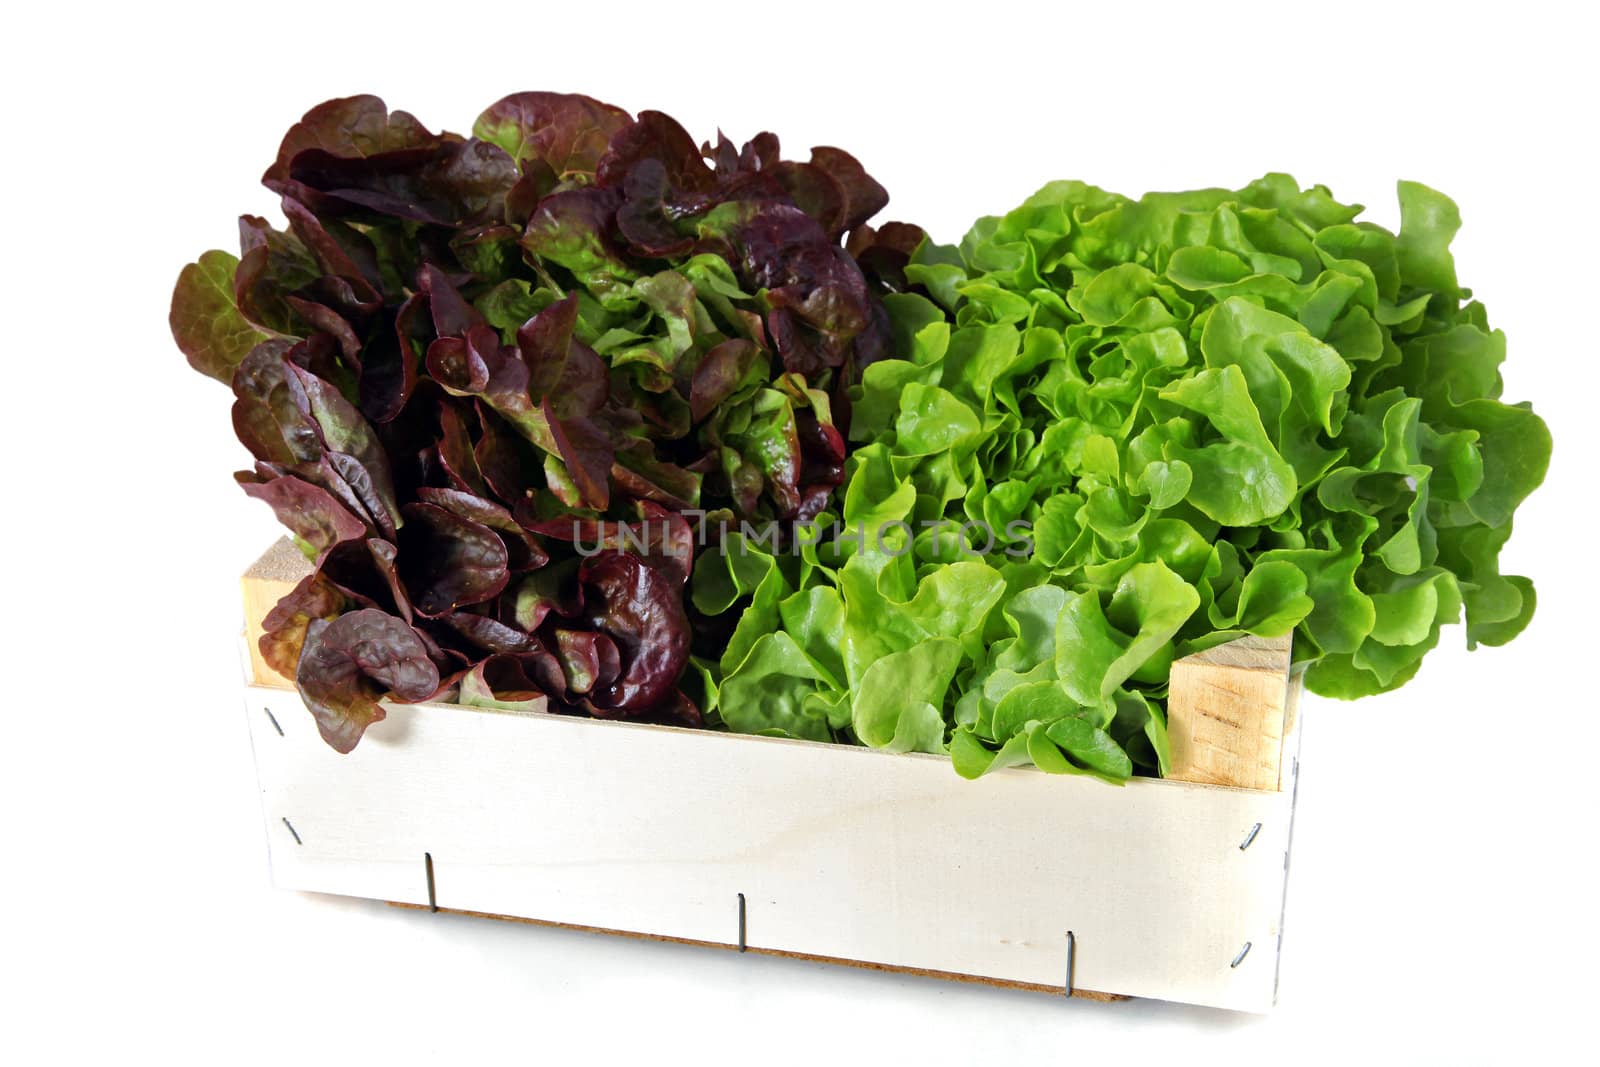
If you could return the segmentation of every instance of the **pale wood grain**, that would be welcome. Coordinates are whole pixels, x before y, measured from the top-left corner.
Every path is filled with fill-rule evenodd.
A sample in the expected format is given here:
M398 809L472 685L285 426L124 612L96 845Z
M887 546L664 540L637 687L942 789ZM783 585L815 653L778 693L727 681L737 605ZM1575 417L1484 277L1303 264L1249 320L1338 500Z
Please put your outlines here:
M1245 637L1174 662L1171 673L1167 725L1172 767L1168 777L1175 780L1278 791L1283 781L1283 745L1299 690L1299 675L1291 677L1291 638Z

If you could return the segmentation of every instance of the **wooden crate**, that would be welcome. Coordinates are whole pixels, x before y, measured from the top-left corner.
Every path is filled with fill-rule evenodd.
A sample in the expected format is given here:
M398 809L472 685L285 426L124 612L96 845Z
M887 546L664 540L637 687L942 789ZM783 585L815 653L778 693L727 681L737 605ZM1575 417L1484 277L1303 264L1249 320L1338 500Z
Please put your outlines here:
M328 749L293 689L261 661L254 648L261 616L307 567L284 541L244 576L250 679L246 703L276 886L1079 995L1128 995L1255 1012L1273 1004L1294 800L1297 678L1290 672L1288 643L1248 639L1175 665L1170 723L1177 775L1121 785L1017 767L965 782L943 757L892 754L856 747L439 704L393 705L349 756Z

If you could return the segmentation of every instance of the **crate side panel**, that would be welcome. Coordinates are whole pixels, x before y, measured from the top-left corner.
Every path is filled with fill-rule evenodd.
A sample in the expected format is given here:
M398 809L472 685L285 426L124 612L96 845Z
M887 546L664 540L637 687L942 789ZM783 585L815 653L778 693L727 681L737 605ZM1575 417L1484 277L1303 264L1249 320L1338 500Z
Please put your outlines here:
M943 760L832 746L546 716L521 716L441 706L395 706L348 757L327 750L292 693L252 687L250 701L275 879L281 886L418 903L429 901L423 854L432 855L437 904L446 907L724 943L739 939L738 894L746 896L746 941L756 947L1040 984L1065 984L1068 930L1075 935L1078 988L1259 1011L1271 1006L1289 812L1287 795L1145 780L1121 786L1018 769L966 783ZM261 711L271 704L283 736ZM1247 941L1252 953L1230 967Z

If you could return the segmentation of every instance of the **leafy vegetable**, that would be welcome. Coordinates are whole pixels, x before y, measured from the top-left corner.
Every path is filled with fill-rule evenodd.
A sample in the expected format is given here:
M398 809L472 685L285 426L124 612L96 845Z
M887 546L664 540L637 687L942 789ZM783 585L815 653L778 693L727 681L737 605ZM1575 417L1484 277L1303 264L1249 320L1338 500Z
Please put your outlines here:
M888 198L851 155L820 147L806 163L782 160L776 136L698 146L673 119L654 111L637 116L584 96L522 92L489 107L468 137L436 132L369 95L326 102L290 129L262 181L281 197L286 229L249 215L240 219L240 256L211 250L180 273L170 312L173 336L195 369L232 386L234 428L257 462L237 477L247 493L270 504L318 567L268 618L262 652L295 680L329 744L348 752L383 711L379 701L459 697L480 706L534 708L699 725L703 712L680 686L695 637L682 592L693 562L692 510L717 520L792 523L818 513L844 474L843 398L861 370L885 354L890 324L870 281L842 243L877 244L865 222Z
M895 357L871 363L851 393L854 415L842 500L790 559L750 554L742 542L696 563L694 605L707 615L743 607L725 652L704 664L711 701L733 728L948 753L967 777L1017 763L1114 779L1166 769L1164 702L1172 659L1246 634L1295 635L1295 653L1314 692L1349 698L1391 689L1411 678L1447 623L1466 615L1468 645L1504 643L1525 627L1534 607L1533 585L1496 567L1516 506L1543 480L1550 434L1528 406L1500 401L1504 339L1457 281L1448 246L1460 223L1454 204L1431 188L1401 182L1399 235L1357 219L1360 209L1274 174L1245 187L1125 198L1077 182L1053 182L1005 217L979 219L958 247L885 240L857 252L872 277L887 288Z
M1525 627L1536 605L1532 582L1497 569L1517 506L1543 480L1551 438L1529 406L1500 400L1505 341L1457 278L1449 246L1461 223L1453 202L1423 185L1401 182L1398 235L1359 219L1360 209L1276 174L1244 187L1124 198L1077 182L1053 182L1008 215L979 219L958 246L938 246L909 224L868 225L888 196L853 157L833 147L787 162L774 135L699 145L672 118L558 93L519 93L490 106L462 138L362 95L318 105L290 130L262 180L280 197L287 228L242 216L239 257L211 250L179 275L170 326L192 367L232 387L234 427L256 462L236 479L280 517L317 568L268 615L262 653L296 682L329 744L348 752L389 700L457 699L475 706L624 717L948 754L967 777L1017 763L1114 780L1166 770L1165 699L1172 660L1245 634L1290 634L1313 691L1349 698L1399 687L1463 613L1468 645L1505 643Z

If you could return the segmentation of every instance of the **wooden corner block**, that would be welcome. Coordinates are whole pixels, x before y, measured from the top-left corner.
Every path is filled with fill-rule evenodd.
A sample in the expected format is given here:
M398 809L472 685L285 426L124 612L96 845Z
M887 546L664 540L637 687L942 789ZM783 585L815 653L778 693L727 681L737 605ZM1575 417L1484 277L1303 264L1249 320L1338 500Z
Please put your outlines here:
M281 538L248 568L241 579L245 618L245 635L253 683L259 685L283 686L292 685L292 679L285 678L266 663L259 651L259 641L263 633L263 620L281 598L312 572L312 565L288 538Z
M1247 636L1174 662L1171 673L1167 728L1171 761L1169 779L1276 791L1281 787L1283 739L1291 726L1300 680L1291 670L1291 636L1271 639Z

